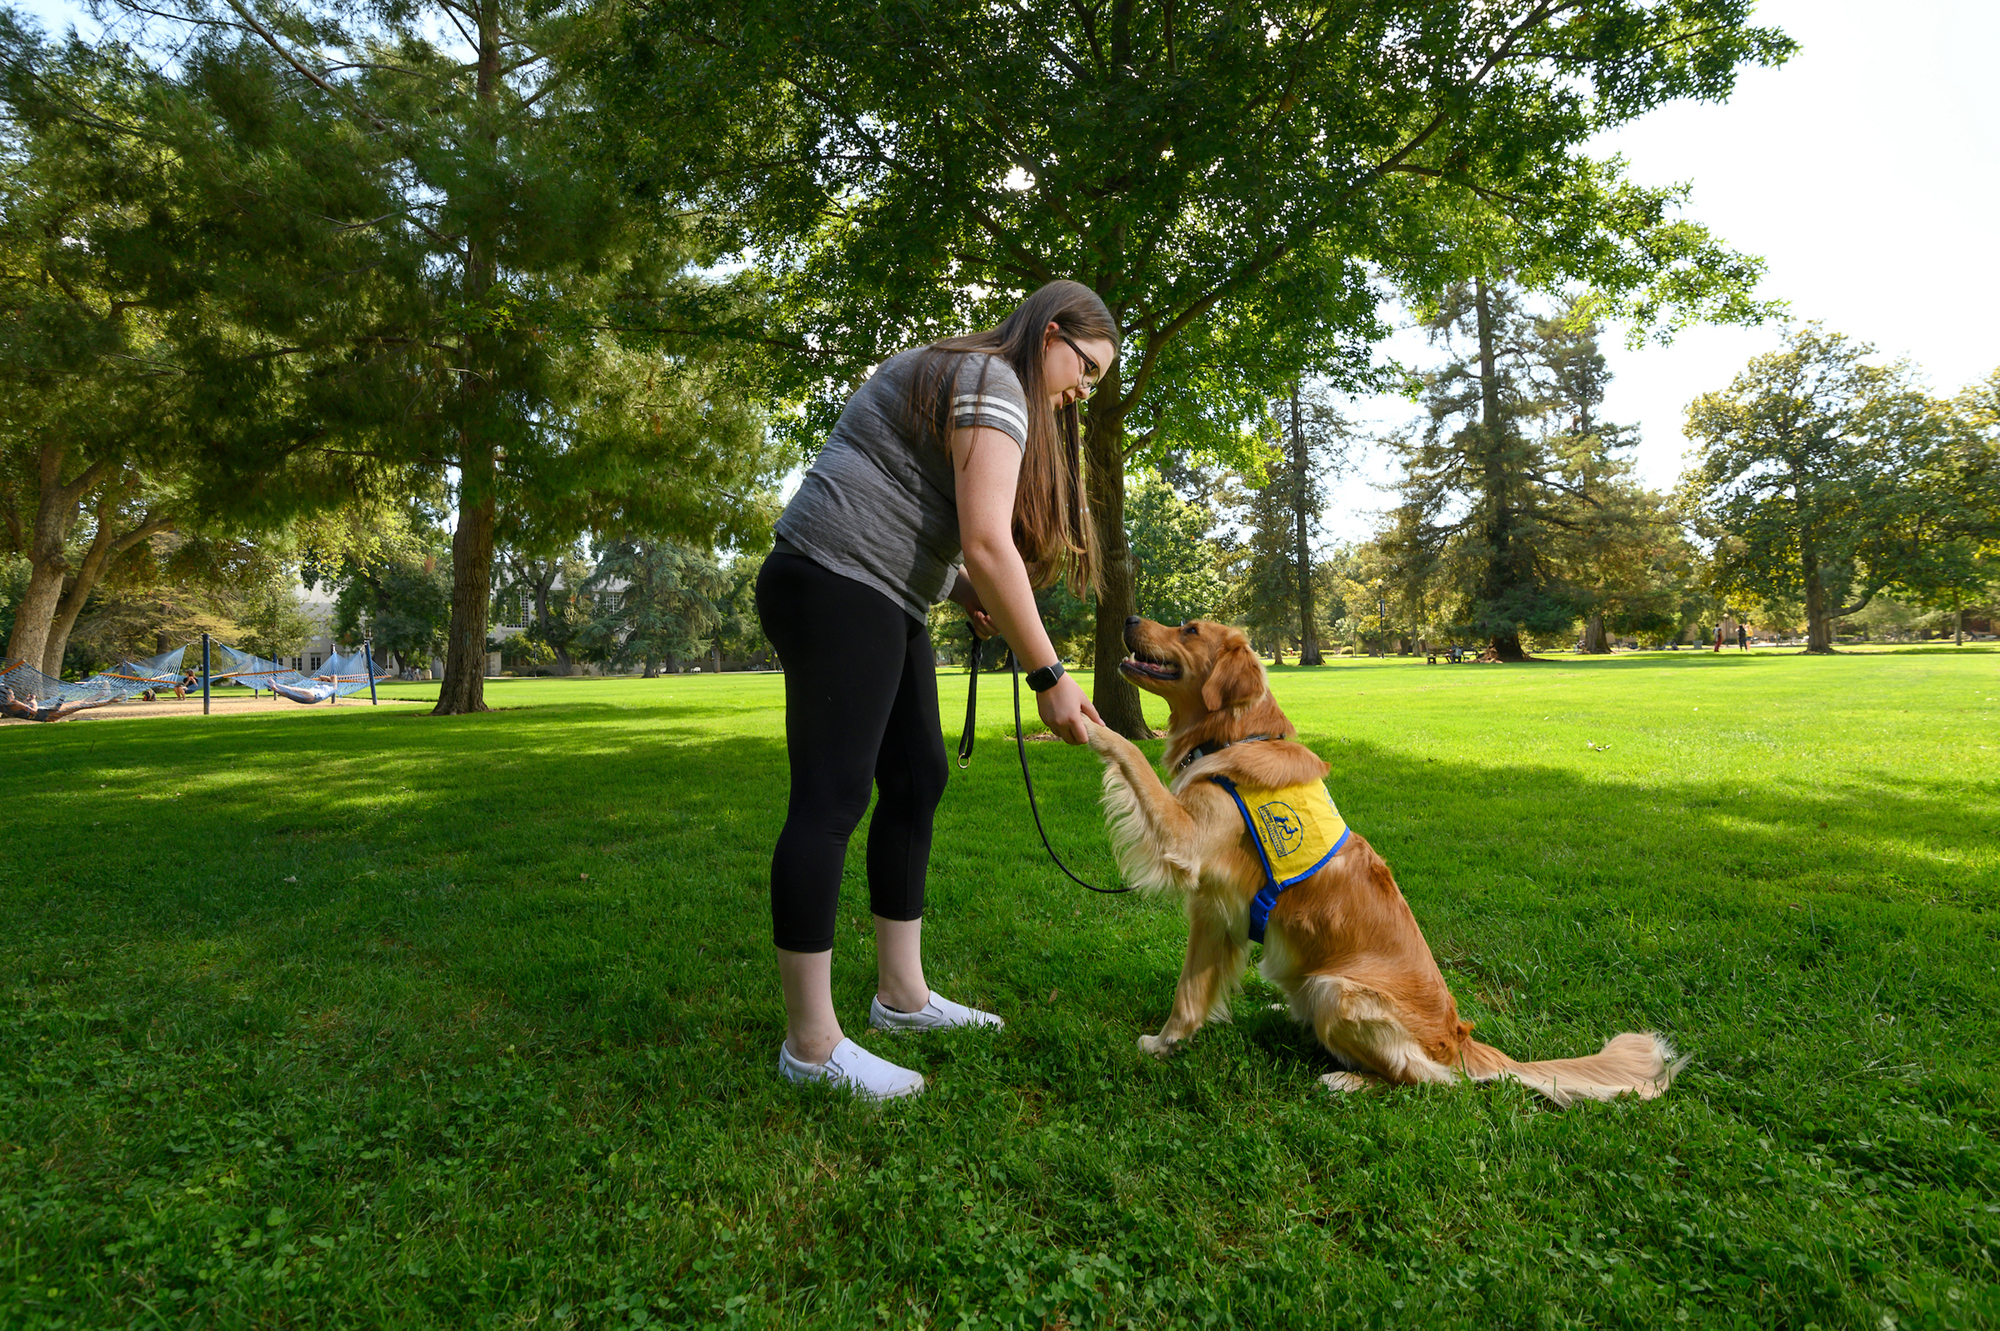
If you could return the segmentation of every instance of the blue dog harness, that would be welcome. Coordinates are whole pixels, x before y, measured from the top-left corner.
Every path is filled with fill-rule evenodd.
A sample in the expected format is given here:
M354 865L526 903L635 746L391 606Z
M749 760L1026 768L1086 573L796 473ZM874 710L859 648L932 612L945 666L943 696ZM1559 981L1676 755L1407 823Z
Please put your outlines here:
M1208 778L1231 794L1256 847L1267 879L1250 904L1248 933L1251 941L1263 942L1270 913L1282 892L1311 876L1338 853L1352 834L1330 799L1323 782L1309 782L1276 789L1239 785L1228 776L1216 775Z

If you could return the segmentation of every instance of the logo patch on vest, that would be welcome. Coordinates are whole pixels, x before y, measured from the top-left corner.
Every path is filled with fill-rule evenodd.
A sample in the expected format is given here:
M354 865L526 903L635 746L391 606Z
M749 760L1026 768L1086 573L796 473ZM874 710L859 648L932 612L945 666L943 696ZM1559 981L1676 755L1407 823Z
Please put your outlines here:
M1297 814L1289 804L1276 800L1258 805L1256 812L1264 833L1265 844L1271 849L1275 858L1287 858L1300 848L1304 835L1304 828Z

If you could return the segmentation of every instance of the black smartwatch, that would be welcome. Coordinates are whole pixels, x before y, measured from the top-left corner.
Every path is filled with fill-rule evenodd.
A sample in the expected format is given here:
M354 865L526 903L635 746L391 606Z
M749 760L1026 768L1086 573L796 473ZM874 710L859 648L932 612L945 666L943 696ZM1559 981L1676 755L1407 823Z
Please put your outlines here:
M1057 662L1030 672L1026 675L1026 681L1033 692L1039 694L1053 687L1066 673L1061 663Z

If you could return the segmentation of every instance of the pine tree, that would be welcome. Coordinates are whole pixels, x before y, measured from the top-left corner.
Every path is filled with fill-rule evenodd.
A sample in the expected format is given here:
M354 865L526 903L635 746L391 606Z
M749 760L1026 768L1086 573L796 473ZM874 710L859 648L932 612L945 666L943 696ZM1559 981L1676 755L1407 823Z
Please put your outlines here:
M1265 429L1272 443L1265 458L1265 482L1251 497L1244 519L1250 532L1239 602L1248 623L1274 646L1274 661L1281 656L1283 639L1293 636L1299 645L1299 665L1322 665L1320 625L1326 621L1320 551L1328 479L1345 465L1353 432L1325 383L1296 381L1284 396L1271 403Z
M613 537L599 547L597 567L586 587L600 607L584 632L617 665L643 664L645 678L658 677L660 664L694 658L715 645L728 612L729 578L712 555L686 543Z
M1611 375L1598 343L1602 330L1579 300L1557 314L1534 318L1527 332L1526 372L1536 387L1538 416L1528 427L1539 432L1542 468L1535 482L1550 492L1543 519L1548 538L1547 556L1586 622L1580 645L1585 653L1608 654L1608 627L1632 632L1664 630L1668 609L1662 561L1687 562L1692 555L1663 499L1635 483L1628 451L1639 441L1633 428L1605 421L1601 411Z
M229 362L261 410L243 410L216 373L189 400L188 420L210 416L230 426L190 440L200 463L195 498L273 526L361 494L453 484L452 614L438 712L481 711L492 559L497 541L555 548L604 522L713 540L761 538L771 514L759 491L783 465L717 343L692 334L693 315L728 311L728 295L690 275L709 255L696 224L660 201L636 203L621 185L613 150L618 128L582 100L577 64L597 30L576 13L510 0L429 0L389 8L251 1L219 10L188 0L158 6L129 2L124 17L157 60L149 76L172 106L124 135L167 139L180 244L157 244L143 255L149 291L184 292L244 354ZM280 459L338 460L253 484ZM80 108L55 113L73 127L90 123Z

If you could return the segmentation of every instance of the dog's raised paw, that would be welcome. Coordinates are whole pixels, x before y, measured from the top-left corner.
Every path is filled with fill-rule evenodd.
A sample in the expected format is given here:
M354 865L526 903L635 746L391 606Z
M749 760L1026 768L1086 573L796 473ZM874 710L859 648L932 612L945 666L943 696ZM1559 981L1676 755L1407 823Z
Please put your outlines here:
M1382 1079L1371 1074L1348 1071L1337 1071L1322 1075L1319 1080L1329 1092L1342 1093L1376 1090L1381 1089L1385 1084Z
M1179 1042L1148 1034L1138 1037L1138 1047L1144 1052L1157 1058L1168 1058L1177 1051Z

